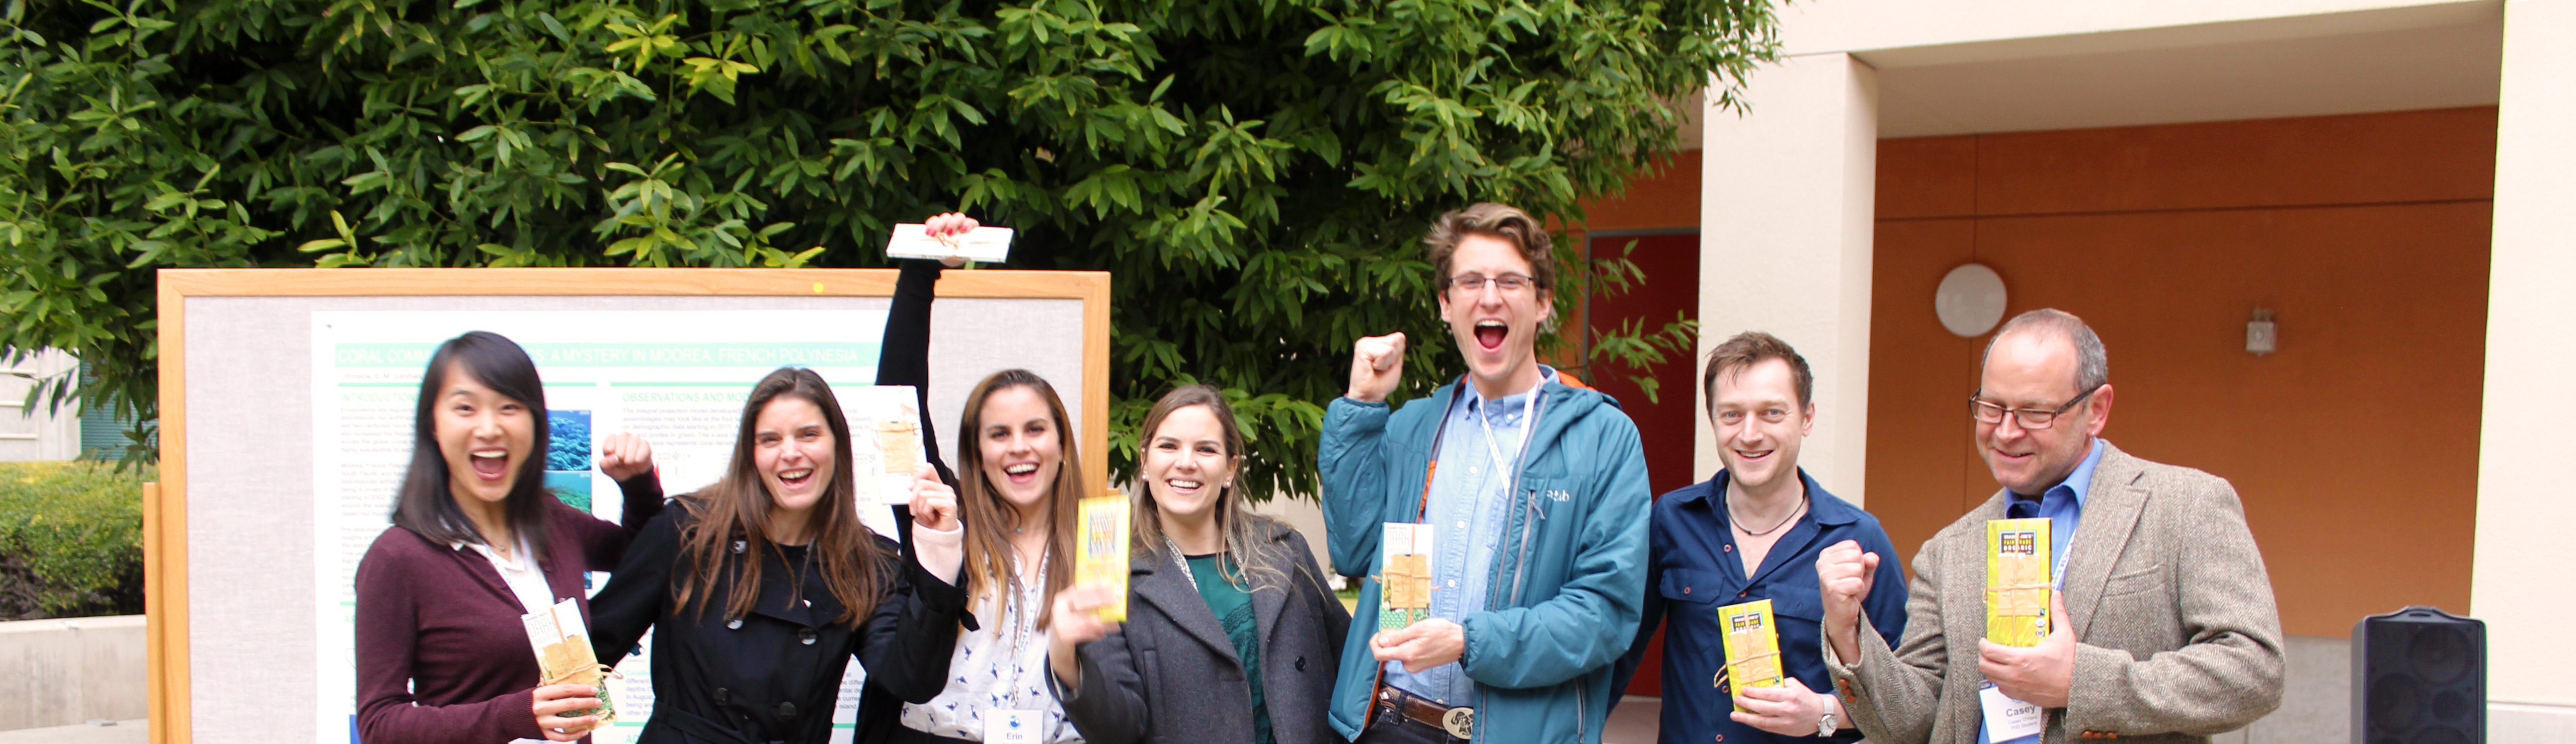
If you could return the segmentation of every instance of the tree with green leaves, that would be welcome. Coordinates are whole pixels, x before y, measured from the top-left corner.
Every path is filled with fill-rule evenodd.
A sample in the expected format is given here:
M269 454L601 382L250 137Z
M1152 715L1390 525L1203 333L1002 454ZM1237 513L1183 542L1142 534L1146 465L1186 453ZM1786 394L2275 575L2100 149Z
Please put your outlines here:
M1409 396L1461 371L1436 318L1420 236L1436 214L1479 200L1505 201L1566 224L1580 224L1582 200L1612 193L1679 146L1680 102L1702 89L1722 109L1737 109L1743 77L1778 48L1768 0L1405 0L1383 3L1324 0L710 0L8 0L0 19L0 249L0 348L66 348L92 364L96 381L50 380L40 394L155 417L154 270L167 267L878 266L890 225L953 209L1018 229L1015 267L1113 271L1113 463L1132 469L1132 428L1159 393L1196 380L1228 389L1253 441L1245 479L1258 495L1311 491L1321 403L1340 392L1353 338L1400 329L1413 336ZM1633 328L1591 348L1599 376L1689 347L1690 327ZM1612 291L1644 278L1616 256L1577 267L1576 283Z

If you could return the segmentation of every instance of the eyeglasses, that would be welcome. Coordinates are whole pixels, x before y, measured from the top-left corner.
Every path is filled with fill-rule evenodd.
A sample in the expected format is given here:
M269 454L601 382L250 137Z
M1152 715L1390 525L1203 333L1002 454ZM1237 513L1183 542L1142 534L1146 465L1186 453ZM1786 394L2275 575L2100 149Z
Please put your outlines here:
M1973 419L1981 423L1998 424L2003 421L2007 413L2012 414L2021 428L2028 430L2043 430L2051 427L2055 418L2081 404L2103 386L2096 386L2055 409L2035 408L2007 408L1983 399L1981 390L1971 397Z
M1450 284L1453 289L1462 290L1464 294L1471 295L1480 294L1489 284L1497 288L1507 296L1535 286L1535 280L1531 277L1521 274L1511 273L1489 278L1479 274L1469 273L1451 277Z

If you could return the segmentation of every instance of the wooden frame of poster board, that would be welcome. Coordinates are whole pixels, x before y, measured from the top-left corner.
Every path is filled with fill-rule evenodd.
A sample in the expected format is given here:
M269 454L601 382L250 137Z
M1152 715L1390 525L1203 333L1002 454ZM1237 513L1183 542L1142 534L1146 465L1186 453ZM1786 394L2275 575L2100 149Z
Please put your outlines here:
M889 269L764 269L526 268L518 269L167 269L158 272L158 332L161 481L144 485L143 496L150 741L154 744L188 744L192 739L188 586L187 499L186 303L190 297L419 297L423 296L820 297L891 297L899 272ZM1080 300L1082 304L1081 465L1089 473L1107 473L1109 315L1110 275L1104 272L975 270L946 272L936 287L939 298Z

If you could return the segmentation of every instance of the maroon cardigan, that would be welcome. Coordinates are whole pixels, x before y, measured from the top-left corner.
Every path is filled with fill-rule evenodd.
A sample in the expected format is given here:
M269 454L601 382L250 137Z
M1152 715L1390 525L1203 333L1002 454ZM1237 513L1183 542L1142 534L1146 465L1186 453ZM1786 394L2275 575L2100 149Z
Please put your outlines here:
M517 738L542 739L533 711L533 694L540 673L522 621L520 603L488 559L470 546L460 549L434 543L403 527L390 527L377 538L359 565L355 581L355 652L359 735L364 744L500 744ZM584 571L613 571L634 534L657 514L664 504L658 478L650 473L619 483L624 496L623 525L611 524L550 498L546 519L550 546L539 562L554 597L578 599L586 622L589 614Z

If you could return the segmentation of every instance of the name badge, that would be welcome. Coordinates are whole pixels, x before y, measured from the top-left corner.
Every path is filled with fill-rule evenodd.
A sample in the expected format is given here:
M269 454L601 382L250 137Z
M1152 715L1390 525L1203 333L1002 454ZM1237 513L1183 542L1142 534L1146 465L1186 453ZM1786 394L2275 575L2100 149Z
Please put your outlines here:
M1044 718L1040 710L1010 709L989 709L984 714L983 744L1041 744L1047 740L1043 734Z
M2020 701L2007 696L1991 683L1986 683L1980 688L1979 695L1989 741L1999 744L2012 740L2035 736L2041 733L2044 727L2042 709L2037 704Z

